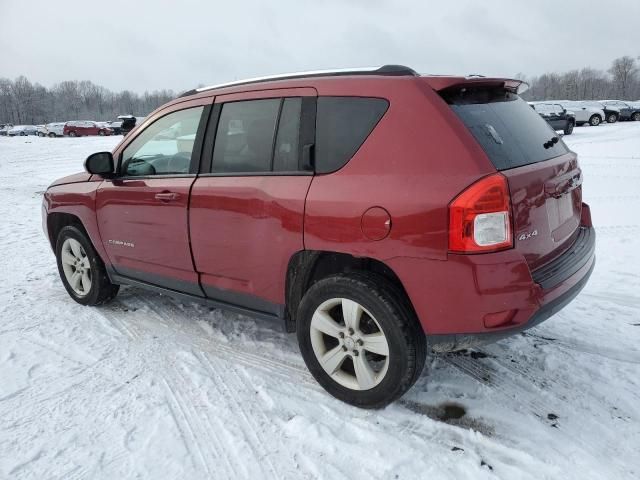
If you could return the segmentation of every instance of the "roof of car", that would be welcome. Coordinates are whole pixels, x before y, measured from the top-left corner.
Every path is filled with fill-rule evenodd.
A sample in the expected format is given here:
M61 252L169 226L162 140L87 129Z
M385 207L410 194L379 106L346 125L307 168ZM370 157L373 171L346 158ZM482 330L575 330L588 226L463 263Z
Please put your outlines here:
M527 89L529 85L522 80L503 77L486 77L476 74L464 75L446 75L420 74L411 68L403 65L385 65L380 67L353 68L334 70L321 70L283 74L241 80L198 88L185 92L169 104L178 103L195 98L231 93L240 93L253 90L279 88L313 87L318 88L320 82L327 85L332 84L337 81L363 79L367 77L367 81L381 81L386 82L393 78L409 81L414 80L423 82L433 89L439 91L450 88L465 87L487 87L500 86L515 93L521 93Z
M184 97L211 90L227 87L259 83L281 80L288 80L319 77L345 76L368 75L395 76L420 76L417 72L409 67L401 65L386 65L378 67L358 67L342 69L307 71L281 74L257 77L203 87L197 88L183 93L180 97Z

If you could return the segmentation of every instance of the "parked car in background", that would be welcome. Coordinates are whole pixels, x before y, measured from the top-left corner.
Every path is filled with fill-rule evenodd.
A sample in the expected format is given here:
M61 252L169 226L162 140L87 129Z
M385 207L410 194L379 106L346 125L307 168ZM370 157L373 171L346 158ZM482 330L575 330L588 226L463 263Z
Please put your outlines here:
M122 121L120 120L114 120L116 121L107 122L112 130L114 135L121 135L122 133L121 124L122 126Z
M331 395L359 407L380 408L402 396L420 376L428 351L444 352L470 348L507 337L539 324L569 304L586 284L595 265L595 240L589 206L582 202L582 175L577 156L552 128L517 94L527 85L514 79L453 76L421 76L408 67L386 66L379 69L289 75L196 89L154 111L143 127L133 131L111 152L98 152L85 159L86 171L55 181L43 195L43 227L55 254L61 282L71 298L82 305L101 305L115 297L121 284L130 284L262 318L281 321L286 330L297 333L301 354L312 375Z
M13 128L13 124L0 124L0 136L7 136L10 129Z
M615 123L619 120L620 116L620 109L613 106L606 105L599 101L590 101L583 101L575 102L579 105L581 105L584 107L590 107L600 109L604 112L606 122L611 124Z
M37 135L37 130L36 126L30 125L18 125L13 127L7 132L9 136L20 136Z
M41 137L45 137L46 135L46 130L45 125L36 125L37 133L38 136Z
M555 101L552 102L560 104L564 108L573 112L574 113L577 127L587 124L593 126L597 126L606 120L605 112L600 108L583 105L580 102L563 100Z
M554 130L559 130L563 131L565 135L570 135L573 131L576 122L574 113L563 108L560 104L552 103L533 103L531 105L538 114L551 125Z
M71 121L66 123L63 130L63 135L72 137L85 136L96 136L94 135L105 136L112 135L113 131L108 127L99 125L97 122L91 121Z
M64 130L65 122L56 122L50 123L45 125L46 133L47 136L52 138L55 137L60 137L64 135Z
M123 135L127 135L134 127L143 121L145 117L136 117L132 115L122 115L117 118L122 121L120 128Z
M620 113L620 121L640 121L640 106L630 102L626 102L618 100L604 100L600 103L619 109Z

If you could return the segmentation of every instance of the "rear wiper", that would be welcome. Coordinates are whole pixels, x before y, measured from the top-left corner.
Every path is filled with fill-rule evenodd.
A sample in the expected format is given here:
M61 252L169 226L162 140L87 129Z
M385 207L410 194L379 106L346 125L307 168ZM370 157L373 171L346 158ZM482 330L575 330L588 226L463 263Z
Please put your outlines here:
M559 138L558 136L554 136L548 141L543 144L544 148L547 149L552 147L559 142Z

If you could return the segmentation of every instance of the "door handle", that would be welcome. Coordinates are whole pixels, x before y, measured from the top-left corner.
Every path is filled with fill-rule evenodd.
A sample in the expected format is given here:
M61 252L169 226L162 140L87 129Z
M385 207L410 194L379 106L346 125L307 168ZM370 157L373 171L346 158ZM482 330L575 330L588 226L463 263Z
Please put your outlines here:
M163 192L155 194L155 199L158 200L166 202L177 200L180 196L178 193L170 192Z

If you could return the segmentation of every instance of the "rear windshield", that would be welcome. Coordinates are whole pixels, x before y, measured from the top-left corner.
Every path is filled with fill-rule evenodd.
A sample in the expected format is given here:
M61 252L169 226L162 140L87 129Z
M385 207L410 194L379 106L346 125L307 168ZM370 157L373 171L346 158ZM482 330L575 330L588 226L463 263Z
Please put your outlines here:
M517 95L497 88L457 89L442 92L441 95L467 127L482 147L497 170L504 170L547 160L569 152L567 147L560 138L554 145L550 140L558 135L552 128L539 114Z

